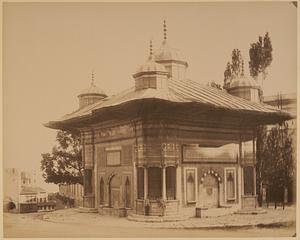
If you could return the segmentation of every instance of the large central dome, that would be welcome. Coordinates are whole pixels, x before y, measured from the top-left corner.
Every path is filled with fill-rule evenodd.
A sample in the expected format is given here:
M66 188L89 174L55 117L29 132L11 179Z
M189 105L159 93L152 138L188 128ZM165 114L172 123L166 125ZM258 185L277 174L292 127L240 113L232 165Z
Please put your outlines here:
M178 49L174 48L173 48L168 44L167 39L167 34L166 21L164 21L163 29L164 33L164 38L160 47L157 51L154 52L154 57L156 62L162 64L168 72L169 74L170 79L179 80L185 80L186 78L186 72L188 65L188 64Z
M161 47L154 53L155 57L155 59L157 62L164 61L172 61L170 60L176 61L185 62L187 66L187 64L184 59L184 58L179 50L175 48L170 47L166 40L165 39L162 43Z

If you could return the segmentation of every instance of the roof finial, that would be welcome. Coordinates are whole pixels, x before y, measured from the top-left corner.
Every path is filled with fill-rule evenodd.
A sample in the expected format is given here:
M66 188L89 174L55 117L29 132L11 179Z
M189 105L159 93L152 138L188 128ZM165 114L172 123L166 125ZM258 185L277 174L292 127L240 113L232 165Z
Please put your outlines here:
M95 72L94 74L94 70L93 68L91 75L91 86L92 86L96 85L94 83L94 78Z
M166 20L164 20L163 28L164 34L164 39L166 42L167 36L167 31Z
M153 49L152 40L150 40L150 56L154 55L153 54Z
M240 67L242 67L241 72L241 76L244 76L244 60L242 58L242 64L241 62L242 66Z

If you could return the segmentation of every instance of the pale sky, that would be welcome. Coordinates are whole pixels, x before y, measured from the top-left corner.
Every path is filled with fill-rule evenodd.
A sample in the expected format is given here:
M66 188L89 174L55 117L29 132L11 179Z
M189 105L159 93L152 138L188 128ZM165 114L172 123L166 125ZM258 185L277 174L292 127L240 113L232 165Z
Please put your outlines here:
M273 60L268 77L264 84L265 95L296 92L296 34L297 8L289 2L241 3L231 3L3 3L3 76L4 114L4 167L15 167L27 169L40 169L41 153L50 152L55 142L56 131L46 128L42 124L60 117L77 109L78 105L77 95L90 84L92 68L95 72L96 84L110 96L134 85L132 75L139 66L145 62L149 52L149 40L153 40L154 49L159 47L163 37L163 19L167 20L168 42L173 47L179 49L189 63L188 78L203 83L214 81L222 84L226 64L231 58L231 53L234 48L240 48L247 67L249 46L268 31L273 45ZM56 189L52 186L42 185L50 190Z

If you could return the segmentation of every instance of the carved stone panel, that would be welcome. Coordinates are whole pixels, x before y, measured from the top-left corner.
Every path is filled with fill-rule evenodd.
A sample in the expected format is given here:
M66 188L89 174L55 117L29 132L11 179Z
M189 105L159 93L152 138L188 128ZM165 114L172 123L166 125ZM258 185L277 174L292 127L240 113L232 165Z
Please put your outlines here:
M98 170L105 167L106 165L106 152L104 147L98 146L96 149L96 155Z
M122 161L122 165L127 166L132 164L133 154L133 149L132 145L125 145L123 146L122 147L122 158L121 156Z
M93 145L84 145L84 160L85 166L83 167L88 168L93 168Z

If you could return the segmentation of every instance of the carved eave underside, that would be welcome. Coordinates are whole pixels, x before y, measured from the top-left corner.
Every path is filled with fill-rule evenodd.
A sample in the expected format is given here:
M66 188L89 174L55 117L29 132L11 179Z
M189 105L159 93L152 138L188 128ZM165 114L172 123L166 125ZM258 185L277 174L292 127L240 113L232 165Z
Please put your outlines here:
M292 116L285 112L263 112L244 110L238 110L219 108L206 104L193 102L187 103L177 103L159 99L146 99L142 99L126 102L122 104L93 110L91 114L62 121L52 121L44 125L49 128L67 130L78 129L90 126L98 123L110 121L116 121L140 119L144 120L151 119L171 119L181 121L192 122L202 126L211 127L240 128L242 129L253 128L259 125L279 123L288 120L292 118Z

